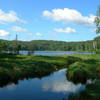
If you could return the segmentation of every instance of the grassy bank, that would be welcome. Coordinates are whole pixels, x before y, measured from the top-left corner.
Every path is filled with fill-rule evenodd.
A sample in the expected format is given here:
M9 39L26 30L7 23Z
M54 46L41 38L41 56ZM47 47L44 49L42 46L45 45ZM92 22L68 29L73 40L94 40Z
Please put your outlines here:
M66 74L68 79L73 82L77 84L77 83L81 83L86 84L86 82L89 78L90 79L94 82L93 83L86 85L86 90L85 90L78 94L72 95L69 97L69 100L100 100L100 94L99 96L100 92L100 55L98 54L94 54L96 55L75 55L73 56L78 57L82 60L77 61L74 63L70 65L69 66L69 67Z
M0 54L0 86L4 86L12 82L17 83L19 79L20 80L26 78L36 77L40 78L42 77L50 74L56 70L64 68L66 64L66 58L64 57L59 57L53 56L55 57L47 56L38 56L34 55L30 56L24 55L20 55L4 54Z
M96 81L95 83L89 84L86 86L86 90L82 91L78 94L71 95L69 98L69 100L100 100L100 81Z

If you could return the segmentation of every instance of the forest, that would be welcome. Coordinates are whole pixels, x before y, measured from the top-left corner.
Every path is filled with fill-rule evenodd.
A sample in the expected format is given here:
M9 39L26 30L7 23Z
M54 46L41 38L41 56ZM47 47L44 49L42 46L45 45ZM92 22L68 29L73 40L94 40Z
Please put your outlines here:
M15 40L9 41L11 40L0 40L0 51L18 51L22 50L33 51L92 51L99 50L100 48L100 36L97 37L93 39L95 40L84 41L78 42L67 42L61 41L45 40L34 40L27 42L29 41L23 41Z

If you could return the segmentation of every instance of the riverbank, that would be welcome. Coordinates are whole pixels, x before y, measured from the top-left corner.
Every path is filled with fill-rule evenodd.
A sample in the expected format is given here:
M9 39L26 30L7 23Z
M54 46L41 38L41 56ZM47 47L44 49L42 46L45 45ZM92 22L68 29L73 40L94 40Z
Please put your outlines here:
M56 70L58 70L64 68L66 64L66 58L64 57L58 57L54 56L50 57L46 56L38 56L34 55L30 56L24 55L20 55L4 54L0 54L0 85L1 87L6 85L10 83L17 83L19 79L20 80L21 80L25 78L31 78L36 77L40 78L44 76L48 75L52 73Z
M91 82L90 83L86 85L86 89L83 91L77 94L71 95L69 98L69 100L100 100L100 94L99 96L100 92L100 55L98 54L94 54L96 55L74 55L77 57L81 58L81 60L74 63L70 65L69 66L68 71L67 69L67 74L66 74L69 80L77 84L78 83L86 84L87 80L90 80L91 78Z
M10 83L17 83L19 79L20 80L21 80L25 78L32 78L36 77L40 78L42 77L50 74L57 70L64 68L65 68L69 65L79 60L81 58L69 56L68 57L66 56L45 56L33 55L27 56L29 55L21 55L5 54L0 54L0 85L1 87L6 85Z
M86 85L86 89L77 94L70 95L68 100L100 100L100 81L95 81L97 82Z
M16 83L14 84L18 83L19 80L37 77L40 78L41 78L50 74L57 70L64 68L68 68L67 73L67 78L71 81L77 84L81 82L81 83L85 84L87 79L99 80L100 78L100 55L98 54L92 54L70 55L72 56L68 55L52 56L48 56L30 55L31 56L25 55L20 55L4 54L0 54L0 87L6 86L7 84ZM89 94L88 99L89 100L90 97L90 99L91 100L99 100L95 98L100 98L100 96L97 94L100 93L100 81L96 81L96 82L89 84L86 86L86 90L81 92L82 93L70 96L69 100L87 100L85 99L80 99L84 97L85 98L87 98L87 94L88 96ZM93 89L91 86L95 87L95 89ZM92 91L91 92L91 87L92 89ZM94 98L95 99L91 99L92 98ZM85 97L84 95L85 92Z

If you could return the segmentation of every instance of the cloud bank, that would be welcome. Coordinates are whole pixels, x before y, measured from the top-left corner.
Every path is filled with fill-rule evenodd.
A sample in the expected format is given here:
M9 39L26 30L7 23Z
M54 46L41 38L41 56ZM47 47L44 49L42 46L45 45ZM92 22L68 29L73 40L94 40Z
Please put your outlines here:
M0 9L0 23L22 23L23 24L27 22L19 18L16 12L14 11L10 11L7 13Z
M43 16L50 18L56 21L62 22L68 24L72 24L77 25L84 26L88 27L86 26L94 26L94 22L95 16L91 14L92 15L87 16L83 16L80 12L74 9L65 8L63 9L54 9L50 11L47 10L43 11Z

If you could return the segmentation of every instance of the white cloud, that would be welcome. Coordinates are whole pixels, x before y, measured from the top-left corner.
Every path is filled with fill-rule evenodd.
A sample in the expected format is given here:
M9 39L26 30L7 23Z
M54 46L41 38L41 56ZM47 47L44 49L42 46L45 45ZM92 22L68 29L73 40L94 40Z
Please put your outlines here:
M83 26L93 26L94 25L94 21L95 17L94 15L84 16L79 12L77 10L65 8L63 9L53 9L52 11L48 11L48 10L43 11L43 16L45 16L54 20L57 21L63 22L67 24L71 24Z
M72 28L68 27L66 28L58 28L60 29L55 28L54 31L54 32L63 33L76 33L76 30Z
M44 35L41 33L37 33L34 35L41 37Z
M0 36L6 36L10 35L10 33L4 30L0 29Z
M13 26L11 29L12 31L21 32L27 32L27 29L25 29L21 27L17 26Z
M50 91L58 93L62 93L61 92L66 94L67 93L74 93L80 91L80 89L85 89L83 88L85 87L80 84L78 84L76 85L71 82L69 82L66 78L65 74L66 70L60 70L59 72L60 80L58 76L57 78L58 74L56 74L56 73L52 75L50 79L47 81L47 80L43 82L43 83L42 87L44 91Z
M10 11L7 13L0 9L0 23L11 23L15 22L20 23L25 23L27 22L19 18L16 12L14 11Z

